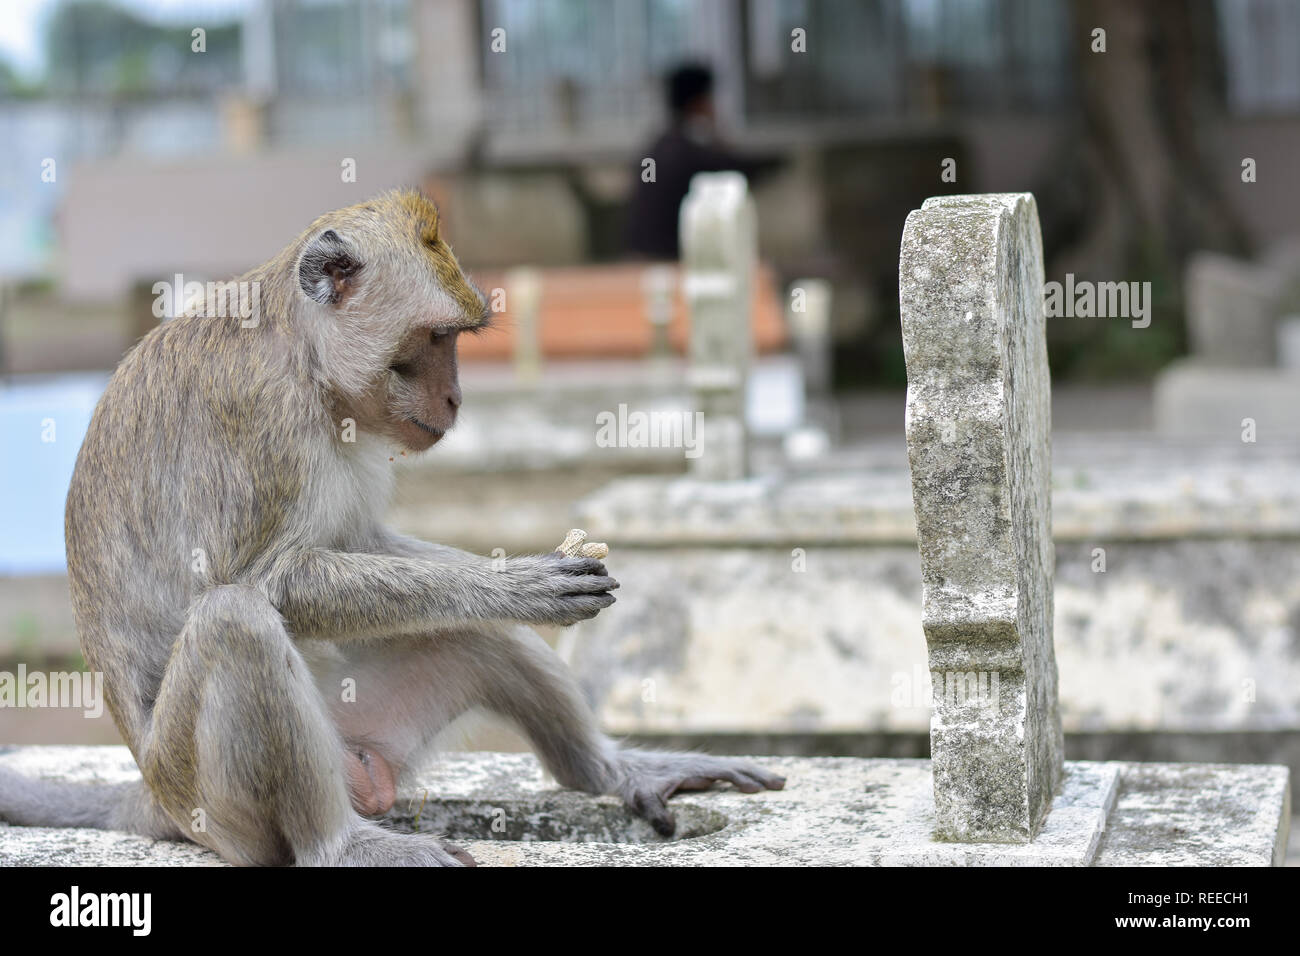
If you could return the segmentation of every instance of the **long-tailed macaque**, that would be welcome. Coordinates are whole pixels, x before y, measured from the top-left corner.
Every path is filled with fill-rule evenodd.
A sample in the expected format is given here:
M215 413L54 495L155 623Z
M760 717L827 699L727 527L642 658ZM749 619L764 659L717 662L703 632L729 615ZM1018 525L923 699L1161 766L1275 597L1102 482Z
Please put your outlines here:
M399 191L322 216L273 259L239 278L258 291L254 316L185 315L156 327L125 357L98 404L78 459L67 500L66 541L72 599L86 663L104 675L109 707L143 774L141 783L112 787L53 784L0 771L0 817L17 824L100 827L195 841L237 864L457 865L474 861L432 835L395 832L372 819L393 806L398 776L425 756L437 731L472 707L494 712L519 727L559 784L594 794L616 794L666 836L675 826L665 802L674 792L724 781L746 792L781 788L784 779L737 759L621 749L601 734L568 669L526 624L573 625L612 605L617 584L599 560L555 554L493 560L396 534L383 526L395 450L425 451L453 427L462 398L457 375L456 337L485 327L485 298L466 278L441 235L436 207L419 193Z

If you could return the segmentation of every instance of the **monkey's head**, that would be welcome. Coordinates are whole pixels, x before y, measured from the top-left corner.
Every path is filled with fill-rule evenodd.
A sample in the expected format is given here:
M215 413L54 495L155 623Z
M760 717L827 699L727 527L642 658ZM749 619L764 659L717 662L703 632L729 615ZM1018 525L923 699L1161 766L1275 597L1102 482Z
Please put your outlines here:
M370 201L321 216L298 240L295 259L298 289L302 292L304 317L322 379L333 392L340 418L353 418L359 430L382 436L408 449L422 451L432 446L454 425L461 400L457 362L457 336L486 329L490 316L485 297L463 274L451 249L439 234L439 218L436 206L419 192L406 190L387 193Z

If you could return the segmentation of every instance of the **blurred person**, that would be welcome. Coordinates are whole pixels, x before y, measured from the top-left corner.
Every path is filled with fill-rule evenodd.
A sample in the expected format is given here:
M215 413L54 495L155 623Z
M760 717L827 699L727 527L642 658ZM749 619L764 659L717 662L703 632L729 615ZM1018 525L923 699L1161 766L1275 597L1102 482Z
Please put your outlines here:
M751 183L779 162L769 158L747 157L728 148L717 136L713 71L705 65L692 63L677 67L666 76L665 88L670 124L637 159L634 171L634 186L627 213L624 242L626 252L632 257L673 261L680 256L678 225L679 207L689 188L690 180L696 173L732 170L744 173ZM655 160L655 180L647 183L642 177L642 163L647 157Z

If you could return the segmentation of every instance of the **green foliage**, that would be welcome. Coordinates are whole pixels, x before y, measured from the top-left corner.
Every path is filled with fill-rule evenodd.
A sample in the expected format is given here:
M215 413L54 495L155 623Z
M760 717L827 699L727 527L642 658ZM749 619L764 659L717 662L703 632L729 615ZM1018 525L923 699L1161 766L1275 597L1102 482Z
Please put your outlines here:
M199 23L181 26L159 25L106 0L78 0L59 5L48 23L45 40L49 72L45 88L52 94L95 93L123 96L157 93L208 92L238 83L241 71L238 23ZM206 53L191 52L193 26L202 26L206 32Z

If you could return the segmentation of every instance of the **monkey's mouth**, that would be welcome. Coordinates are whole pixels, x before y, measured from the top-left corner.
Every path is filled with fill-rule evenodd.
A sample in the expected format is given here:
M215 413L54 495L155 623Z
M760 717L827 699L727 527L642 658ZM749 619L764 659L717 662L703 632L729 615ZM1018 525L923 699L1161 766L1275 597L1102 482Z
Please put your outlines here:
M441 439L445 434L445 430L436 428L424 422L413 416L408 416L407 421L415 425L433 437L435 441Z

